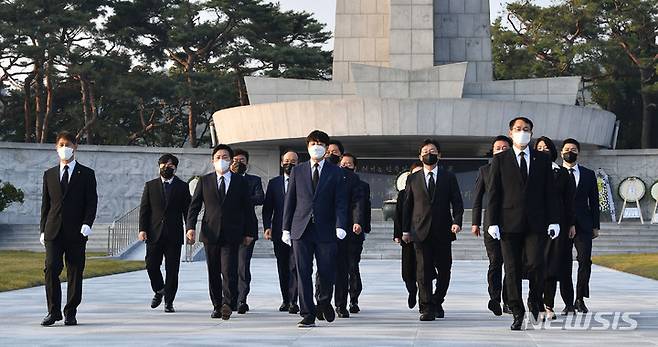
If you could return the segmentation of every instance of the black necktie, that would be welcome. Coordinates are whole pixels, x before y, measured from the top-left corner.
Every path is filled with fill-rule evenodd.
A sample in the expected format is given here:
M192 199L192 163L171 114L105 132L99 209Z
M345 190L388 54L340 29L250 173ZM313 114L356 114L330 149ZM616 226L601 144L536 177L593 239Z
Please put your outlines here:
M314 165L314 170L312 178L312 182L313 192L315 193L319 180L319 168L318 170L319 165L320 164L316 163Z
M64 172L61 179L60 184L62 192L62 194L65 194L68 188L69 180L69 174L68 169L69 169L68 165L65 165L64 168Z
M172 185L170 182L163 182L164 186L165 197L165 201L167 202L169 201Z
M289 178L285 178L284 187L284 194L286 194L288 190Z
M429 172L428 190L430 198L430 201L433 201L434 196L436 187L434 176L432 171Z
M569 172L571 181L574 187L578 187L577 186L574 173L575 169L571 168L570 167Z
M519 156L520 155L521 156L520 161L520 171L523 182L524 184L527 180L528 176L528 172L527 163L525 157L525 152L520 152Z
M226 193L226 189L224 176L221 176L220 179L219 187L219 191L220 203L223 203Z

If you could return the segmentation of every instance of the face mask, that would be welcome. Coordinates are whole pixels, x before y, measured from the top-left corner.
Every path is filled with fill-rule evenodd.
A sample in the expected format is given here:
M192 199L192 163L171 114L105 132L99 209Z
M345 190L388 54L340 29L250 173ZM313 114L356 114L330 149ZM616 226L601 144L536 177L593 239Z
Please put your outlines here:
M435 165L438 161L438 156L437 154L429 153L422 156L422 162L427 165Z
M74 152L73 148L64 146L66 147L61 147L57 148L57 152L60 159L63 160L70 160L72 157Z
M171 167L165 167L167 166L160 168L160 174L163 178L167 180L171 179L174 175L175 169Z
M531 132L521 131L519 132L513 132L512 136L513 140L513 142L522 146L526 146L530 141L531 137Z
M213 163L215 170L221 173L224 173L228 171L231 162L229 160L225 160L221 159L213 162Z
M575 163L577 160L577 153L571 152L567 152L563 154L562 157L564 161L570 164Z
M319 145L314 145L308 148L308 152L311 158L318 160L322 159L325 153L325 149L323 146Z
M337 165L340 161L340 157L338 155L332 154L331 155L327 157L328 161L335 165Z
M292 171L293 167L294 169L295 164L289 163L283 165L283 170L286 175L290 175Z
M354 172L355 170L355 168L351 168L346 166L344 167L343 168L343 169Z
M246 164L239 162L238 161L237 168L237 174L242 175L246 172L247 168Z

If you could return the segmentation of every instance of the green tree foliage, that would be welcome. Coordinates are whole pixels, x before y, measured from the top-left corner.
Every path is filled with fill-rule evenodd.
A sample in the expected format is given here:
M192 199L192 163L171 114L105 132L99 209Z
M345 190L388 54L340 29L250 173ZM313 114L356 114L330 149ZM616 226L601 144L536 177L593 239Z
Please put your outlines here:
M19 189L15 188L12 184L6 182L0 186L0 212L4 211L10 205L15 202L24 203L24 193ZM0 184L3 182L0 180Z

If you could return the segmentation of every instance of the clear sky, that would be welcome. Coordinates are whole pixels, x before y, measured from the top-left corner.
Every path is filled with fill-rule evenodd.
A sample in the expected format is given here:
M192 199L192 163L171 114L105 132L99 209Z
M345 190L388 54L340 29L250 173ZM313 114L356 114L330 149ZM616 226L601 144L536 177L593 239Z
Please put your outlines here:
M304 10L315 14L315 16L318 20L327 24L329 30L334 31L335 21L335 0L271 0L271 2L279 2L283 10ZM499 0L490 0L490 10L492 20L500 14L504 6L503 4L511 1ZM535 0L535 3L542 5L548 5L555 0Z

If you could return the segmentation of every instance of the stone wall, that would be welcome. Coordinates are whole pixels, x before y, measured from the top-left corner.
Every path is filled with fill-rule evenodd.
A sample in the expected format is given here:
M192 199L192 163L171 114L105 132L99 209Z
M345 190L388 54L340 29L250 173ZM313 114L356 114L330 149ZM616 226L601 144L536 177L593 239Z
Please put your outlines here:
M99 201L97 219L97 223L109 223L131 209L139 205L144 183L158 176L157 159L164 153L174 153L180 160L177 175L184 180L213 171L210 161L212 149L127 147L123 146L80 146L76 157L80 163L95 170L98 184ZM0 224L39 224L43 171L58 164L57 156L53 144L32 144L0 142L0 162L5 163L0 170L0 179L4 182L9 182L24 191L25 197L24 204L14 204L0 214ZM278 175L278 149L250 149L250 172L263 178L264 184L267 182L266 178Z
M618 220L623 202L617 191L619 185L626 177L636 176L643 180L646 186L646 193L644 197L640 202L645 222L650 221L652 212L656 202L651 196L650 191L651 187L658 179L658 149L649 149L645 150L608 150L586 151L580 154L579 159L583 165L591 169L603 168L609 177L615 203L616 215ZM639 219L632 219L628 221L639 221ZM635 207L634 203L629 207Z

